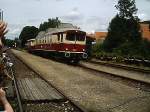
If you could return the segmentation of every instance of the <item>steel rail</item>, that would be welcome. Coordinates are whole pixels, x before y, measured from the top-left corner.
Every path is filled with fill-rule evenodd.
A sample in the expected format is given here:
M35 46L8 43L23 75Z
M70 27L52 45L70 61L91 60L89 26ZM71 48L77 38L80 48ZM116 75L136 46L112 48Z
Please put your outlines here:
M89 60L88 62L90 63L102 65L106 65L112 67L121 68L126 70L130 70L143 73L148 73L149 75L150 71L150 70L146 69L138 68L139 67L134 67L126 65L117 64L104 62L96 61Z
M30 66L23 61L17 56L14 54L15 57L19 60L28 68L36 74L42 79L50 85L59 93L67 100L76 108L82 112L89 112L85 109L83 109L85 108L79 105L74 101L72 100L68 97L59 89L58 90L58 86L57 88L54 84L51 83L41 76L41 74L32 69ZM11 53L13 54L12 51Z
M9 67L7 70L9 69L10 70L9 74L10 72L12 77L13 75L13 81L12 79L14 86L17 98L19 109L20 112L23 112L23 109L20 95L18 88L18 87L15 75L13 68L14 67Z
M131 81L135 83L141 83L143 85L150 86L150 83L139 80L134 79L127 77L126 77L119 75L111 73L106 72L101 70L99 70L85 66L81 64L78 64L77 66L87 70L92 71L99 73L105 74L106 76L110 76L117 77L122 79ZM145 91L150 92L150 90L148 90L142 89ZM96 76L98 76L97 74Z
M149 75L150 71L144 71L143 69L141 70L142 69L138 70L135 68L130 67L126 66L112 64L106 63L101 63L93 61L86 61L89 63L94 64L107 66L111 67L118 68L131 71L136 72L145 73ZM88 69L93 70L97 72L99 72L112 75L117 77L124 78L130 80L128 79L133 80L135 80L133 81L139 82L143 84L146 83L144 84L150 85L150 83L144 80L140 80L136 79L126 76L118 75L113 73L109 73L101 70L97 70L93 68L87 67L81 64L78 64L78 66Z

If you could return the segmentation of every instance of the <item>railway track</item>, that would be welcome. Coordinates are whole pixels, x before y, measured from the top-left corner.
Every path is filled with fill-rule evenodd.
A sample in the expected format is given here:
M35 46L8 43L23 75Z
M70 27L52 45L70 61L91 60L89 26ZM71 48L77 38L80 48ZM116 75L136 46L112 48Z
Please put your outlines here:
M19 112L23 112L23 109L21 100L20 93L18 89L17 80L14 74L14 72L12 68L11 71L12 69L12 74L14 78L13 83L15 90L17 98L19 110Z
M30 54L24 52L12 50L13 54L23 61L25 63L35 71L37 72L45 79L49 82L56 85L62 91L74 101L79 102L77 103L83 105L86 110L98 112L97 111L111 110L110 111L116 110L120 111L123 109L132 111L131 108L134 110L142 109L143 111L148 112L150 112L145 110L148 109L149 111L149 102L149 94L150 92L144 90L148 90L149 88L137 88L131 86L135 86L140 87L143 86L137 82L137 86L135 82L124 78L117 77L112 75L108 75L104 73L100 73L93 70L86 69L82 68L79 66L72 66L65 63L56 62L52 60L44 59L40 57L30 55ZM75 72L78 71L80 72Z
M87 62L95 64L104 65L112 67L121 68L128 70L130 70L138 72L150 74L150 69L146 69L137 67L130 66L121 64L116 64L105 62L104 62L97 60L90 60Z
M17 80L14 73L13 64L10 59L6 54L6 53L3 54L3 58L2 62L4 66L4 74L8 77L2 77L4 78L3 81L3 85L1 86L7 86L3 88L6 88L6 94L9 100L10 100L10 98L14 100L13 105L16 105L14 111L24 112L23 111L22 104L18 88L17 81Z
M19 109L20 110L16 112L51 112L86 112L86 110L82 107L78 105L67 97L58 89L53 85L51 84L46 80L41 77L40 76L39 74L34 71L28 66L24 63L20 62L22 61L20 60L9 52L10 58L13 60L14 64L14 69L20 67L19 69L26 70L23 72L31 73L31 75L29 75L25 76L24 73L20 74L21 70L19 73L18 71L12 72L14 76L14 85L17 96ZM46 99L42 99L45 96L43 96L37 91L43 91L43 94L46 94L44 91L44 87L42 85L45 84L47 88L46 91L48 91L48 87L53 88L50 90L57 92L55 93L53 92L52 96L50 96L54 98L52 100ZM58 99L53 96L55 95L58 94L58 96L61 96L59 100L59 97ZM35 89L36 88L32 88L36 86L34 85L40 85ZM31 95L25 95L25 93L29 93ZM37 97L39 99L36 99L36 96L35 98L36 95ZM23 91L25 90L29 92L27 92ZM35 93L35 96L34 96L33 93ZM52 93L47 93L47 94L51 94ZM31 91L32 95L30 93ZM40 98L38 97L41 97L41 100ZM22 87L21 85L22 83ZM33 89L30 89L31 88Z
M89 61L87 62L82 62L77 65L77 66L82 67L82 68L92 72L96 72L97 74L97 75L108 78L108 79L123 83L128 85L131 86L135 87L144 91L150 92L150 82L146 80L148 80L150 79L145 80L143 79L144 80L140 80L137 78L136 80L136 74L135 76L134 74L135 78L133 77L128 76L133 74L132 73L136 72L136 73L140 72L141 73L145 73L143 74L149 76L149 73L150 71L145 71L142 69L138 70L140 69L129 67L119 65L115 65L107 63L101 63L93 61ZM121 68L123 70L130 71L132 72L128 75L123 75L121 72L123 71L120 71L120 75L119 73L114 73L109 71L109 69L106 70L102 69L98 69L98 65L99 66L101 65L107 67L112 67L116 69L116 71ZM94 64L94 66L88 66L90 63L90 65Z

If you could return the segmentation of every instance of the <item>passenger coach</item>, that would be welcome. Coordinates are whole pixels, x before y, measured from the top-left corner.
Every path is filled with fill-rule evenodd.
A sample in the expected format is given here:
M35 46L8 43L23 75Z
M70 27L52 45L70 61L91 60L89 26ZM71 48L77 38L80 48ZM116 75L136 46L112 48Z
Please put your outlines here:
M61 29L56 29L52 28L48 30L47 33L41 32L38 35L35 39L32 39L28 40L27 47L28 45L28 49L31 53L32 52L46 53L48 55L59 58L67 59L69 61L77 62L83 59L87 59L88 56L86 52L85 53L86 45L86 32L82 31L78 29L69 29L65 28Z

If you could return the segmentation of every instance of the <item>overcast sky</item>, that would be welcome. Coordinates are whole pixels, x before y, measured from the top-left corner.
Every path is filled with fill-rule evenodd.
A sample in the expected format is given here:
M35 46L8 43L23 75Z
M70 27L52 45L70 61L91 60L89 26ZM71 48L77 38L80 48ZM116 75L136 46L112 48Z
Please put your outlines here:
M0 0L0 7L4 12L4 19L8 24L9 32L7 35L8 38L12 38L17 37L20 33L20 32L25 25L33 25L37 27L38 27L41 22L45 21L49 18L53 18L58 17L60 18L62 22L68 22L73 23L73 24L78 26L84 30L88 32L99 31L107 31L108 25L112 18L117 14L117 10L114 6L116 5L118 0ZM150 0L136 0L136 4L138 9L138 15L140 19L145 20L150 20Z

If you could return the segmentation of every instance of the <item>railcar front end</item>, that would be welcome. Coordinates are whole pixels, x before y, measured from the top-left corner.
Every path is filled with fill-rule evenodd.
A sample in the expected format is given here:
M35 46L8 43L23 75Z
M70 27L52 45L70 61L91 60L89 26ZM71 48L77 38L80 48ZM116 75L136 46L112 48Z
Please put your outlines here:
M76 30L68 30L70 31L66 31L66 36L64 40L64 47L63 47L65 52L64 53L65 58L67 58L71 60L78 61L83 59L87 59L88 56L87 55L85 52L86 46L86 33L82 31Z

